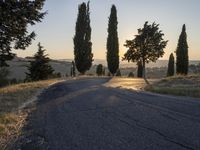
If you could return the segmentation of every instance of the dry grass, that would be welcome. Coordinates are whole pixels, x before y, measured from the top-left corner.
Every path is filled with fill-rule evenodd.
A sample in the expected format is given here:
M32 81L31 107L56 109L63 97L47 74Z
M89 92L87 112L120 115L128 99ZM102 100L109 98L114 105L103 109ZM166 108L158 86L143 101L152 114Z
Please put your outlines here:
M180 76L176 76L165 78L151 85L146 87L145 89L152 92L164 94L168 94L180 96L198 97L200 97L200 75L194 75L182 76L178 75Z
M54 79L52 80L48 80L35 82L25 83L9 86L2 88L0 88L0 113L11 112L16 111L23 103L27 101L35 94L36 94L39 89L46 87L51 84L56 82L59 80Z
M13 113L4 114L0 114L0 150L2 149L2 150L6 148L6 147L9 142L9 141L13 141L19 135L20 135L22 127L23 127L25 120L27 116L27 113L22 113L18 113L17 114Z
M28 101L34 96L36 95L39 90L49 86L50 85L59 81L56 79L51 79L53 80L49 80L34 82L20 84L9 86L2 88L0 88L0 150L5 148L8 143L13 140L16 136L20 134L21 128L23 127L25 120L27 116L27 113L22 111L18 111L21 105Z

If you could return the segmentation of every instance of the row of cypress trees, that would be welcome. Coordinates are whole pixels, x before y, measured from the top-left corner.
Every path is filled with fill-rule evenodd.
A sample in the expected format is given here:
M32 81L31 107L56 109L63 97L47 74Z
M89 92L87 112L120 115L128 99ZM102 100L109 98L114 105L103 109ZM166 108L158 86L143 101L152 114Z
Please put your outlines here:
M74 56L75 64L77 69L81 74L85 74L85 72L91 68L93 60L92 46L91 37L90 16L89 5L89 1L87 4L83 2L83 3L79 5L78 12L77 20L75 29L74 44ZM111 74L115 75L119 67L119 45L118 41L117 24L118 24L117 19L117 11L115 5L112 5L111 12L109 19L108 28L107 49L107 58L108 68Z
M182 28L182 31L179 37L177 48L175 52L176 54L176 74L187 75L188 73L189 60L188 51L188 46L187 39L186 28L185 23ZM167 76L173 76L175 73L175 68L174 66L175 62L174 58L173 53L171 53L169 58L168 67Z

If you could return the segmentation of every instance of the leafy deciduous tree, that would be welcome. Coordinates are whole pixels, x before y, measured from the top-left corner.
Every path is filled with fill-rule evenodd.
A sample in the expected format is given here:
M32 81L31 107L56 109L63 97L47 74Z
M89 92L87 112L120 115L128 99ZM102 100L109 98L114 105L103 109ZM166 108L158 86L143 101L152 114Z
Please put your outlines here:
M24 49L31 44L32 39L36 38L35 37L35 33L34 32L28 33L27 26L36 24L36 22L41 22L41 21L46 13L41 11L43 7L44 3L45 0L1 0L0 3L0 67L8 66L9 65L5 62L12 59L16 55L14 55L11 50L12 48L17 49Z
M142 60L143 72L143 76L146 82L146 76L145 67L146 63L153 62L155 62L158 58L163 56L164 52L164 48L166 47L168 41L164 41L163 38L164 34L159 29L159 24L154 23L149 25L146 21L143 27L143 28L138 29L138 35L135 36L135 39L131 40L127 40L124 46L128 48L127 52L124 55L123 61L124 60L129 60L127 61L137 62L141 60Z

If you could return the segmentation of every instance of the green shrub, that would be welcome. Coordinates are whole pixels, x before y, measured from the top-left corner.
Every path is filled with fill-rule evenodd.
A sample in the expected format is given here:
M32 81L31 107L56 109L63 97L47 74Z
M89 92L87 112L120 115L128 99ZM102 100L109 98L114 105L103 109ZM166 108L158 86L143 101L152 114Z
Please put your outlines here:
M132 72L131 71L128 75L128 77L133 78L134 77L134 73Z

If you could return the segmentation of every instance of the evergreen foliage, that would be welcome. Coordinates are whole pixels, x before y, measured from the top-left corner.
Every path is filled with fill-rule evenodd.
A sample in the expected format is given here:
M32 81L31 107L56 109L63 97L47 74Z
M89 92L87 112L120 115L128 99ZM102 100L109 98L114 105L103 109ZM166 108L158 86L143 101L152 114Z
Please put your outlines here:
M135 39L131 40L127 40L124 46L128 48L127 52L124 55L123 61L124 60L129 60L127 61L137 62L141 60L142 60L143 72L143 76L145 80L146 81L147 81L146 78L145 64L151 62L156 62L156 60L164 55L164 50L163 50L166 46L168 41L164 41L163 38L164 34L159 29L159 24L154 23L149 25L146 21L143 27L143 28L138 29L138 35L135 36Z
M182 28L182 31L179 37L178 43L176 51L176 73L179 74L187 75L188 73L189 60L188 55L188 48L187 39L186 28L185 23Z
M131 71L128 75L128 77L133 78L134 77L134 73L132 72Z
M174 58L173 53L171 53L169 58L168 67L167 76L173 76L174 74Z
M35 34L34 32L28 33L27 26L36 24L36 22L41 22L41 21L46 13L44 12L39 12L42 10L44 3L45 0L1 0L0 3L0 67L6 67L9 65L5 62L12 59L15 55L10 51L13 49L24 49L31 44L31 41L35 38Z
M72 61L71 70L70 71L71 77L75 77L76 75L75 69L75 65L74 61Z
M50 59L44 54L45 50L45 48L44 50L40 43L38 43L38 52L33 56L34 60L32 61L30 61L30 66L28 66L28 73L26 73L27 77L26 78L27 81L33 81L44 80L49 78L53 76L54 69L53 71L53 69L49 64Z
M143 76L143 70L142 61L140 59L137 63L138 68L137 69L137 76L138 78L142 78Z
M111 74L113 75L115 74L119 67L119 45L118 40L117 23L118 25L117 16L117 11L115 5L113 5L111 9L111 13L109 18L108 29L107 47L107 60L108 68Z
M79 7L78 15L76 25L76 29L74 39L74 54L76 67L78 71L82 74L86 74L84 73L91 68L93 59L92 48L91 35L90 18L89 5L89 1L87 4L83 2Z
M102 76L104 73L104 69L102 64L99 64L98 66L97 64L96 73L98 76Z

